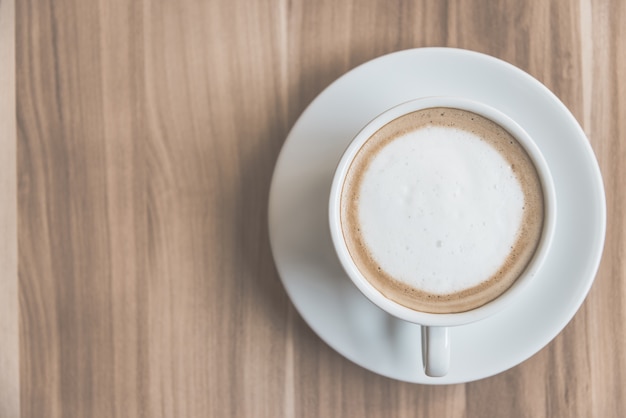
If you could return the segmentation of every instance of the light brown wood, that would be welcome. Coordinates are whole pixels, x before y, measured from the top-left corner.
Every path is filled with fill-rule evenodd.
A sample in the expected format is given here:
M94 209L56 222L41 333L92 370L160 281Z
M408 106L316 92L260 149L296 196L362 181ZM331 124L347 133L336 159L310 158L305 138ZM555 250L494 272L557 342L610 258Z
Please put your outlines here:
M626 3L620 0L540 1L411 1L195 0L130 2L125 0L28 0L17 2L13 24L13 0L0 0L0 190L1 276L0 289L0 415L31 417L229 417L387 416L626 417L626 235L624 186L626 153ZM431 387L397 382L360 369L324 344L295 312L277 276L268 243L267 196L273 167L286 134L309 102L332 81L355 66L384 53L421 46L452 46L475 50L502 58L532 74L556 93L582 124L598 157L606 185L609 225L603 263L587 301L564 331L542 351L518 367L491 378L462 385ZM13 79L13 40L17 75ZM17 102L17 142L14 135Z
M19 319L17 233L17 186L16 147L17 143L16 122L15 69L15 5L13 0L0 0L0 417L20 416L19 353Z

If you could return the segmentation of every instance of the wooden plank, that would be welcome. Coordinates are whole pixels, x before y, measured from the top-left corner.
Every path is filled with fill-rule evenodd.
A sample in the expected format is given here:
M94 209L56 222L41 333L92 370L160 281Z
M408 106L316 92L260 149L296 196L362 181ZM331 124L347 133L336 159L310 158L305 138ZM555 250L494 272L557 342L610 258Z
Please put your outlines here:
M1 0L0 5L0 369L0 416L15 417L20 415L19 356L19 308L17 264L17 206L16 125L15 66L15 4L13 0Z

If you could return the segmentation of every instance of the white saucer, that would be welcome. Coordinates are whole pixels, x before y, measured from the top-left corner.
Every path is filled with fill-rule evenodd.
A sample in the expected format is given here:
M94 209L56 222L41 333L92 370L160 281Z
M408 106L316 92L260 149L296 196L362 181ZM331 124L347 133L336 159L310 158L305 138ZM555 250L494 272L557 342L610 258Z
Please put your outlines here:
M550 342L568 323L581 305L592 284L601 258L606 228L605 196L600 172L592 150L582 129L566 107L542 84L518 68L495 58L470 51L445 48L421 48L386 55L355 68L326 88L308 107L291 130L276 164L269 200L269 234L276 266L288 294L301 316L324 341L348 359L373 372L403 381L428 384L460 383L484 378L504 371L526 360ZM446 377L432 378L424 374L421 361L420 327L389 316L366 299L345 275L334 252L329 233L327 214L329 191L334 170L344 149L353 137L369 120L390 107L410 99L435 95L451 95L473 99L499 109L514 119L534 138L551 168L557 193L558 215L554 242L544 266L518 303L483 321L451 329L451 369Z

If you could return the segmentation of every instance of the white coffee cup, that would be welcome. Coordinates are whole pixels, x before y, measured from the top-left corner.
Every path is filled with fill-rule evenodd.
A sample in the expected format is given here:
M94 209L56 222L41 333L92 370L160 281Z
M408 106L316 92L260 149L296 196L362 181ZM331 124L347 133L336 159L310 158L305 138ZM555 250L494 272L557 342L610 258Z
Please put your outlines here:
M390 109L376 117L361 130L350 143L339 162L333 179L329 203L329 219L331 235L336 252L344 269L357 288L373 303L391 315L422 326L422 356L425 374L436 377L446 375L450 367L450 341L448 328L482 320L516 303L535 276L547 256L553 238L556 220L556 195L549 167L534 141L517 123L503 113L485 104L458 97L426 97L406 102ZM361 147L381 128L399 117L419 110L439 107L466 110L482 116L494 122L510 133L522 146L534 164L541 183L544 214L541 236L532 259L511 287L495 299L479 307L467 311L455 313L430 313L409 308L385 296L364 277L352 258L344 238L341 221L341 199L344 182L350 166Z

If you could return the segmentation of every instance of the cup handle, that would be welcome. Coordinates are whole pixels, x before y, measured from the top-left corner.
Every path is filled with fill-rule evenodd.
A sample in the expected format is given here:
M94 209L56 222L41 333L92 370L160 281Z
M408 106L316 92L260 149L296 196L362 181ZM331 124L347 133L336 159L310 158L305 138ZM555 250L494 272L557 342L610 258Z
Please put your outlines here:
M450 343L448 327L432 326L421 326L422 342L422 357L425 374L431 377L440 377L444 376L448 373L450 362Z

